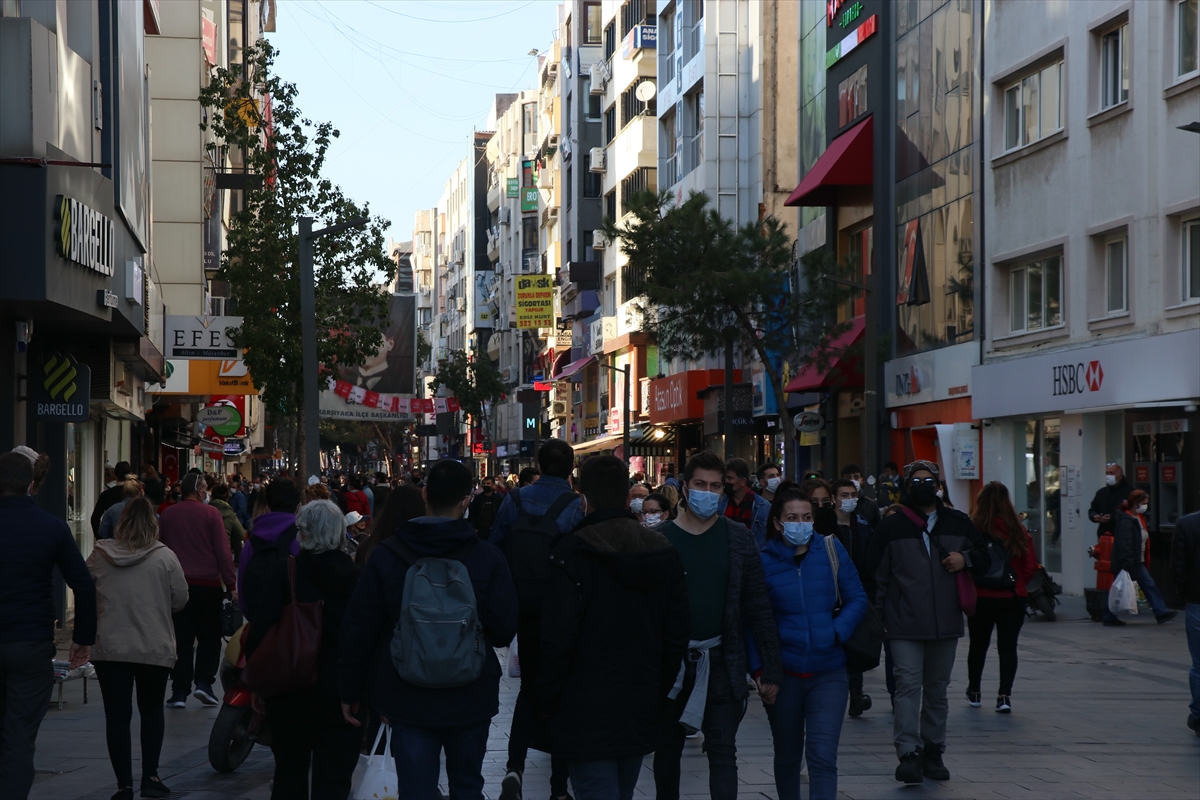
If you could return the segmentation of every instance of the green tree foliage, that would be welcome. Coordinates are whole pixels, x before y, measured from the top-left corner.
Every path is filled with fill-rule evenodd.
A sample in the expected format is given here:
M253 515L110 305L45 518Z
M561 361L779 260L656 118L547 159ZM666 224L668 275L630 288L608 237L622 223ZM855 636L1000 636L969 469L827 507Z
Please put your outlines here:
M244 324L228 332L236 345L245 350L245 361L268 409L277 417L300 415L303 397L300 297L298 266L298 217L310 216L316 229L348 219L370 216L368 206L356 204L322 174L328 148L339 133L329 122L315 123L303 115L297 104L298 88L273 73L275 50L265 41L245 49L245 64L218 70L199 98L207 116L200 129L211 129L218 142L207 145L215 163L223 165L227 156L243 163L251 179L231 217L226 249L222 256L219 277L228 281ZM393 279L396 265L384 255L384 232L390 223L375 216L367 226L316 239L314 246L318 358L323 382L338 366L359 365L377 348L389 316L388 297L376 287Z
M462 412L471 419L473 425L486 424L485 404L495 403L502 396L505 387L499 371L491 361L476 350L471 356L464 351L454 351L450 358L439 360L438 371L431 384L434 391L444 387L458 399Z
M621 224L605 219L604 234L626 254L625 284L642 297L639 307L645 329L654 335L665 356L691 358L722 351L730 342L736 351L756 354L764 366L779 409L788 407L778 360L785 359L796 369L813 363L824 367L836 353L829 343L848 328L848 323L837 323L836 308L850 299L852 290L827 278L853 280L853 272L822 249L806 255L795 269L791 240L784 224L771 217L739 228L718 213L704 193L692 193L684 203L674 207L670 193L642 192L630 199L630 216ZM789 414L779 415L789 443L796 434Z

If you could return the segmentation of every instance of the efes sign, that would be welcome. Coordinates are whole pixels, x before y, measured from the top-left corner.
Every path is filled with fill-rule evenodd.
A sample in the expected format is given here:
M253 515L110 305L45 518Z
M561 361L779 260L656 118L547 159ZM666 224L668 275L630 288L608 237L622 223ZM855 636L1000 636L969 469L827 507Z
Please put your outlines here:
M57 217L60 222L56 235L59 253L66 259L102 275L111 276L114 271L114 242L115 230L113 220L75 199L60 195L57 199Z
M40 366L30 368L29 380L32 410L37 421L48 422L83 422L89 420L90 388L91 377L89 367L79 363L69 354L52 351L43 354Z

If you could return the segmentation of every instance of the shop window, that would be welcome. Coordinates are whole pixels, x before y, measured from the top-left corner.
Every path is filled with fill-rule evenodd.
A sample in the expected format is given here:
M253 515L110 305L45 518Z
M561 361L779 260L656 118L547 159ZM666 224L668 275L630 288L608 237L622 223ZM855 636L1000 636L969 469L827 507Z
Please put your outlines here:
M1127 239L1123 237L1108 241L1105 246L1105 295L1106 301L1105 310L1107 314L1121 314L1128 310L1127 297L1128 274L1127 259Z
M1200 218L1184 221L1182 230L1183 301L1200 299Z
M846 260L855 271L855 281L862 282L871 271L871 261L873 253L873 226L870 225L848 233L845 244ZM839 311L839 321L865 316L866 311L866 299L862 291L855 290L851 299Z
M868 111L868 66L865 64L851 75L839 83L838 90L838 102L839 128L844 127Z
M1011 270L1009 280L1010 331L1015 333L1035 331L1062 325L1062 299L1063 293L1062 256L1055 255L1021 265Z
M1200 0L1177 0L1175 20L1176 26L1176 77L1181 78L1200 71L1200 26L1197 21L1200 16Z
M1101 36L1100 85L1100 109L1106 109L1127 101L1129 93L1128 23L1125 23Z
M1017 428L1015 460L1017 485L1014 492L1014 504L1023 523L1033 539L1038 560L1049 572L1062 572L1062 529L1060 463L1061 419L1055 418L1038 420L1029 420Z
M1029 145L1062 129L1062 119L1060 85L1063 62L1059 61L1024 77L1006 88L1004 96L1005 151Z

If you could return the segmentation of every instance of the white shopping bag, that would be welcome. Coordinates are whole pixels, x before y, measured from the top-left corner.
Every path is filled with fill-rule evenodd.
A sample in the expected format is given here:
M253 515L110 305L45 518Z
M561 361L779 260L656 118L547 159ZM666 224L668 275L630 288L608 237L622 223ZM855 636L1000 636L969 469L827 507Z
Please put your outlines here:
M518 652L518 642L515 636L508 650L507 663L506 667L509 678L520 678L521 674L520 662Z
M350 800L397 800L398 787L395 765L390 746L390 726L382 723L370 755L360 755L358 767L354 771ZM385 742L384 753L376 755L381 739Z
M1126 614L1136 615L1138 613L1136 588L1127 570L1122 570L1114 580L1108 596L1109 611L1115 615Z

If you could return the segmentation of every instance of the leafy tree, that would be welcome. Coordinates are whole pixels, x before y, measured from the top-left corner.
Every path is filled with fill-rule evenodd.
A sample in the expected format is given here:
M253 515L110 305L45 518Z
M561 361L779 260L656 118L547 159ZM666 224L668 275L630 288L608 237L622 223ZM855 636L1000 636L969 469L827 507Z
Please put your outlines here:
M852 297L852 290L834 280L854 280L852 270L822 249L804 256L797 274L785 225L772 217L738 228L718 213L704 193L692 193L684 203L674 207L670 193L641 192L630 199L630 215L622 225L606 218L603 230L609 241L618 242L628 261L624 275L626 285L643 298L638 305L645 329L654 335L665 356L693 359L732 347L736 351L755 354L762 363L774 393L786 439L790 473L795 431L791 417L782 411L787 405L778 359L785 358L796 368L808 365L826 366L835 354L829 343L848 329L849 323L837 323L836 309Z
M438 371L431 384L434 392L443 386L458 399L462 413L471 420L472 426L481 425L487 429L486 406L499 400L505 388L501 375L492 361L484 356L477 350L470 355L463 351L454 351L450 358L438 360Z
M303 416L303 388L298 239L298 217L312 216L315 228L370 214L367 204L357 205L322 174L328 148L339 133L330 122L315 123L303 115L297 104L298 89L272 71L276 52L268 41L245 49L245 64L219 69L199 98L207 116L200 129L211 129L217 141L206 145L215 163L224 165L227 156L243 164L250 179L233 209L218 277L228 281L244 323L229 331L274 418ZM318 358L323 382L338 366L359 365L376 350L389 317L388 298L376 287L393 279L396 265L384 255L384 232L390 223L376 216L366 226L319 238L314 243Z

